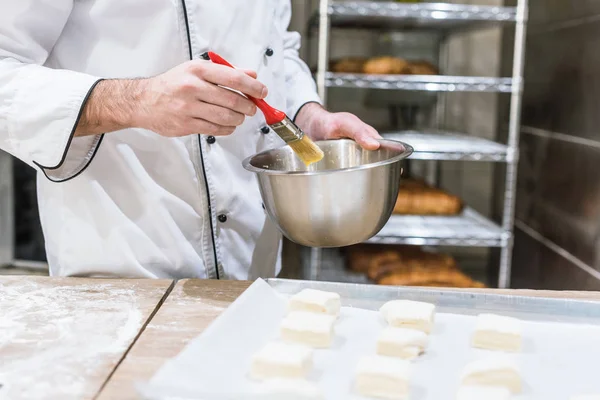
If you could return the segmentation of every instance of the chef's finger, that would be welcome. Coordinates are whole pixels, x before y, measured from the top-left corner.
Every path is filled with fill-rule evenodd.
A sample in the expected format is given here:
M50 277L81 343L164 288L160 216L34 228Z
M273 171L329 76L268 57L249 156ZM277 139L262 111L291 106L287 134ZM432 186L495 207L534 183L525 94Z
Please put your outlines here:
M354 137L355 141L362 147L367 150L375 150L379 148L380 147L380 143L372 136L365 130L363 131L359 133L357 133Z
M253 70L242 70L245 74L255 79L257 78L257 72Z
M198 90L197 99L208 103L227 108L233 111L249 116L255 115L257 111L257 107L250 100L236 92L211 84L205 82Z
M228 108L220 106L199 101L200 102L195 103L193 107L190 111L194 118L202 119L222 126L239 126L245 121L245 115Z
M204 134L218 136L224 136L232 134L236 128L235 126L222 126L206 120L197 118L190 118L186 124L185 129L186 133L182 133L182 136L191 133Z
M379 148L380 144L377 140L378 133L374 129L368 125L359 120L345 119L343 125L342 130L344 130L347 136L355 140L362 147L367 150L375 150Z
M195 73L201 78L211 83L227 87L239 91L244 94L261 99L267 96L268 92L267 87L256 79L252 78L242 71L213 63L205 62L203 68L198 68Z
M383 139L382 137L376 129L369 125L367 125L365 124L370 135L372 137L376 139Z

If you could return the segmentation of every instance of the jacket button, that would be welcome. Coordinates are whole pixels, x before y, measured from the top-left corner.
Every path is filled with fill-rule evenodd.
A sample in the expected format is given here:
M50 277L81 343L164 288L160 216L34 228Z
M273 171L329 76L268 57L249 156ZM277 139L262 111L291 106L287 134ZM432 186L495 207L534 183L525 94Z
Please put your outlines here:
M266 56L270 57L273 56L274 52L274 50L270 47L268 47L265 52Z
M224 214L220 214L219 216L218 214L218 218L219 222L224 223L227 221L227 216Z
M261 128L261 132L264 134L268 134L270 131L270 130L269 126L266 126L266 125Z
M213 136L208 136L206 139L207 143L210 144L214 144L216 142L216 138Z

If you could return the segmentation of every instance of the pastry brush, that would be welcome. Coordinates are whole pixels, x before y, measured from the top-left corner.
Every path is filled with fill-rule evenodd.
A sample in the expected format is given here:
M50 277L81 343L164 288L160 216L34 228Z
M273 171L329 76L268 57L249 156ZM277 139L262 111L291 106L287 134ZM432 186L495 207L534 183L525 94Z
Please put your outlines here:
M261 110L265 117L267 123L292 149L303 162L308 166L313 163L320 161L324 156L322 150L283 112L272 107L263 100L243 94L250 100ZM202 54L202 58L224 66L234 68L230 63L214 52L207 52Z

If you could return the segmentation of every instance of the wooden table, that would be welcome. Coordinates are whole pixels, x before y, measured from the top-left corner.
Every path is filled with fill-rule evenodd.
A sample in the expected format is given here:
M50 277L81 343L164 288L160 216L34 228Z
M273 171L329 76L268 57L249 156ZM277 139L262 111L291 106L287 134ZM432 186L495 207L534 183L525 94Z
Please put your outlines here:
M89 399L94 397L101 389L173 284L172 280L110 280L11 276L0 278L0 385L0 399Z
M135 382L147 380L158 370L163 363L180 352L188 342L199 334L233 301L249 286L249 282L185 280L178 282L169 293L171 281L102 280L16 277L0 279L0 380L18 390L17 395L9 398L26 398L26 394L44 393L44 398L79 399L138 399L134 387ZM600 300L600 292L573 292L496 290L489 292L521 295ZM18 330L20 340L9 339L9 346L2 347L6 312L10 315L11 324L24 324L28 329ZM19 373L13 373L10 366L18 368ZM12 384L5 378L8 371ZM142 333L132 345L138 332ZM11 361L5 366L6 359Z
M184 280L178 282L176 286L120 366L99 396L99 400L118 399L138 399L133 385L135 381L149 379L167 359L171 358L178 354L190 340L196 337L200 333L249 286L250 282L235 281L197 280Z

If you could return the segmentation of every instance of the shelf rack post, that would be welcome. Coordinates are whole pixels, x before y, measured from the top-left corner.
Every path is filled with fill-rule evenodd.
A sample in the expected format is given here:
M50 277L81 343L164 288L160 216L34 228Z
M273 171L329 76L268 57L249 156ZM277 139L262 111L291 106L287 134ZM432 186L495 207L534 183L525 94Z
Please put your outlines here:
M326 84L326 73L328 68L329 46L329 31L330 27L329 6L329 0L320 0L319 7L319 22L318 45L318 56L317 79L317 88L323 104L326 104L326 97L327 93Z
M318 93L324 106L327 101L326 74L328 68L329 48L329 31L330 27L329 6L329 0L319 0L319 20L318 43L317 87ZM311 280L317 280L318 278L322 257L322 250L318 248L311 248L309 260L308 277Z
M501 251L498 284L499 289L510 287L512 253L514 237L513 229L515 209L518 156L517 150L519 145L519 140L521 117L521 108L523 89L523 80L526 32L526 23L528 16L528 0L518 0L517 7L512 76L513 81L510 104L510 114L508 138L508 148L514 155L513 159L506 165L505 188L505 195L502 219L502 227L505 232L510 232L510 236Z

